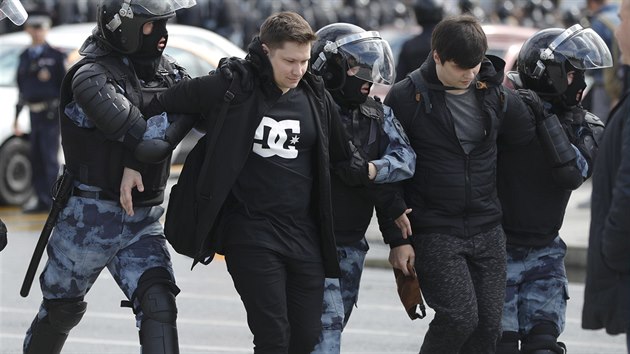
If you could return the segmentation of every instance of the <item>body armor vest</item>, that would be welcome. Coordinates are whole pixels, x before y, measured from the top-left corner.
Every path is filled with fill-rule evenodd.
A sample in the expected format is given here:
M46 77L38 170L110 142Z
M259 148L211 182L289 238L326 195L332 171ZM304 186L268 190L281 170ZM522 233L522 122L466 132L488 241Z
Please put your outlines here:
M186 76L184 70L167 57L163 56L154 80L146 84L139 80L130 66L125 64L126 59L118 56L103 56L101 57L86 57L73 66L66 75L61 87L60 122L63 149L67 167L80 183L101 188L106 196L114 200L118 200L121 180L125 166L132 167L141 173L145 190L141 193L134 189L132 193L135 206L160 205L163 200L163 194L170 169L170 158L156 164L141 164L134 160L132 151L125 149L122 142L109 139L96 127L80 127L65 114L64 110L67 105L73 102L72 81L74 75L80 67L89 63L97 63L106 70L105 74L108 82L119 87L131 104L137 107L142 111L154 95L167 89Z

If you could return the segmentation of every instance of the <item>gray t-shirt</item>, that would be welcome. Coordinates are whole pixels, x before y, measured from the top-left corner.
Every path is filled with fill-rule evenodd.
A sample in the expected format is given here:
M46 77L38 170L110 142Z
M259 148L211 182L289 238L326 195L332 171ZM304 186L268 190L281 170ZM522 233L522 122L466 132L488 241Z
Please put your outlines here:
M446 92L446 103L454 121L455 131L462 147L466 154L470 153L475 147L485 136L483 119L480 106L475 96L475 90L471 87L465 93L457 95Z

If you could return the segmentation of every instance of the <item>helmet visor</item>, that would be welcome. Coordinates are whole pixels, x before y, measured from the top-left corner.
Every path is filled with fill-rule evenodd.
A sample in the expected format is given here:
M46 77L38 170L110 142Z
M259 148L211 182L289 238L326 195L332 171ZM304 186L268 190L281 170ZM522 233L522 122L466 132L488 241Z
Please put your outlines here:
M555 40L549 46L550 50L563 56L576 68L582 70L610 67L613 63L611 54L606 44L599 35L590 28L584 29L580 27L576 32L571 30L580 25L575 25L566 30Z
M27 20L28 15L24 8L19 0L1 0L0 7L0 20L5 18L9 18L14 24L19 26L23 24Z
M180 9L189 8L196 5L196 0L145 0L138 3L132 1L132 5L135 5L141 8L149 14L155 16L161 16L171 14Z
M379 84L392 84L395 76L393 55L390 47L388 43L379 37L371 37L356 41L340 46L339 50L346 60L349 72L348 73L366 81Z

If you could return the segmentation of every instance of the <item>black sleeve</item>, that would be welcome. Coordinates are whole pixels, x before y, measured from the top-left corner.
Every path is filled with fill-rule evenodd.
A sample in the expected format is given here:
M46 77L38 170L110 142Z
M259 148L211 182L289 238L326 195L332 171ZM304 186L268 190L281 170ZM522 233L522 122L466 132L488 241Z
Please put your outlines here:
M108 139L121 141L126 148L133 151L142 138L146 128L146 122L140 110L127 99L124 91L105 67L97 63L89 63L82 66L77 70L72 79L72 90L76 103L82 108L86 115L94 124Z
M334 105L333 100L329 93L325 91L327 109L326 109L329 125L329 155L332 172L336 174L345 183L352 186L357 185L368 185L370 182L368 175L368 160L364 153L352 143L352 140L342 123L338 113Z
M394 240L401 238L401 230L394 224L394 220L404 213L407 207L400 192L401 190L397 184L373 184L367 187L367 193L374 203L379 226L383 239L386 244L390 244Z
M532 141L536 136L536 123L533 114L526 104L522 100L515 91L503 87L499 94L503 96L501 102L506 106L500 108L505 110L499 132L499 140L507 144L516 145L526 145Z
M569 136L571 142L579 151L587 163L587 174L586 178L588 178L592 175L594 163L596 159L598 150L598 143L604 129L604 123L596 116L589 112L585 112L584 120L580 122L580 124L571 127L571 133Z
M151 103L151 108L152 112L160 110L158 113L164 112L173 113L196 114L203 114L211 111L215 104L222 102L223 96L229 85L229 81L218 74L212 74L195 78L189 80L185 80L157 95L157 102ZM159 102L159 106L155 105Z

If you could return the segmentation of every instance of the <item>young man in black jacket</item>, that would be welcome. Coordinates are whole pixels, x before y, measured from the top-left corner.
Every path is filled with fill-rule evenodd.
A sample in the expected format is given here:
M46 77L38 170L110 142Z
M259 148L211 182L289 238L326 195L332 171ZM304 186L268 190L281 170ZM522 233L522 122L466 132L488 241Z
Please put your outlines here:
M308 23L300 16L290 11L271 15L262 25L258 36L250 43L246 62L235 75L237 88L212 154L208 156L210 175L205 185L210 196L199 209L203 225L199 225L196 236L201 252L214 251L225 255L227 266L247 311L249 328L254 335L255 353L292 354L311 353L321 331L321 312L325 277L339 277L340 273L333 231L330 174L330 165L338 165L350 160L351 144L338 116L333 100L327 92L321 79L307 72L312 42L317 38ZM153 102L158 111L195 114L200 113L211 122L209 132L231 81L220 73L191 80L161 94ZM368 170L365 161L359 161L352 170L358 182L367 182Z
M564 265L566 246L559 234L567 204L572 191L578 188L591 174L597 150L597 139L603 131L603 122L579 105L585 85L585 70L609 66L612 62L607 47L594 31L575 25L568 29L554 28L542 30L533 35L522 47L518 59L518 71L507 73L518 92L534 113L537 120L537 138L526 146L499 145L497 178L499 196L503 210L503 225L507 238L507 282L502 324L503 335L497 349L498 354L528 354L532 353L563 354L567 349L557 339L564 328L568 293L568 282Z
M421 353L493 353L501 330L501 314L505 289L505 237L501 225L501 208L497 197L495 180L497 139L516 144L527 144L534 137L534 120L518 96L502 87L504 62L496 57L484 56L487 49L487 40L478 20L470 16L446 18L435 27L432 37L432 53L421 67L393 86L385 101L401 122L417 155L415 176L404 183L405 202L412 210L408 218L403 215L397 221L411 237L390 242L390 264L408 274L407 263L413 263L427 304L437 312L422 343Z

